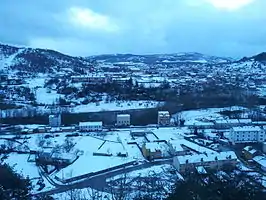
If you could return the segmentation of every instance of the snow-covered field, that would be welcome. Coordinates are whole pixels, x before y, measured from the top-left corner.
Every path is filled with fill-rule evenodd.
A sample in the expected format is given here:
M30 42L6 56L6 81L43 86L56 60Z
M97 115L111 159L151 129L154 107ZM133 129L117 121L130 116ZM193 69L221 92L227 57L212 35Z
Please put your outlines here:
M91 103L84 105L77 106L73 108L73 112L76 113L92 112L105 111L112 111L125 110L138 109L142 109L153 108L161 105L164 104L159 102L145 101L132 101L128 102L114 102L110 103L100 102L99 104Z
M40 177L39 173L38 168L35 164L36 163L31 163L27 161L29 156L28 154L22 154L13 153L9 154L7 159L4 162L10 165L16 172L20 174L24 177L28 177L31 179Z
M207 122L211 120L214 120L225 119L226 117L220 114L220 112L225 111L231 111L242 110L246 110L246 108L238 106L234 106L230 107L218 108L213 108L194 110L182 111L182 112L174 114L173 117L178 117L182 119L184 119L187 124L192 124L200 121L203 122Z
M16 140L17 142L13 146L20 146L20 149L27 151L32 150L38 151L43 150L46 152L51 152L59 147L59 152L63 155L70 156L75 154L79 156L77 160L72 164L50 175L50 178L56 181L54 178L56 176L62 179L66 179L94 172L96 172L134 161L141 161L145 160L139 147L135 144L127 144L130 142L135 142L140 144L146 139L143 137L135 137L135 139L131 137L130 132L131 128L127 128L101 133L82 133L78 136L73 137L69 137L69 133L47 133L31 134ZM190 134L190 130L185 127L180 128L176 127L170 127L150 128L146 127L145 131L149 132L147 137L150 141L163 140L176 145L190 147L188 148L195 150L190 152L194 154L201 153L211 154L216 152L215 151L203 146L199 145L184 138L186 136ZM4 161L9 165L14 167L15 170L24 176L28 176L32 179L40 177L39 170L35 163L27 161L29 156L28 154L17 154L13 153ZM170 165L166 166L154 166L137 171L130 172L129 175L133 177L142 176L153 173L154 174L164 172L171 167ZM183 114L189 119L201 117L196 111L192 111ZM73 144L73 146L69 151L65 148L67 141ZM165 148L161 149L164 156L164 151L169 151L169 145L164 143ZM52 186L44 179L45 183L47 184L43 191L51 188ZM109 156L92 155L95 153L109 154ZM6 140L0 139L0 144L7 144ZM119 153L128 155L125 157L118 157ZM134 127L134 130L143 130L143 128ZM10 138L13 136L11 135L1 137ZM35 128L39 125L32 125L31 128ZM210 112L213 117L213 112ZM52 137L46 137L50 135Z
M63 95L58 94L54 91L53 90L49 93L47 93L47 89L45 88L38 88L36 91L36 99L37 103L44 104L54 104L58 103L59 98Z

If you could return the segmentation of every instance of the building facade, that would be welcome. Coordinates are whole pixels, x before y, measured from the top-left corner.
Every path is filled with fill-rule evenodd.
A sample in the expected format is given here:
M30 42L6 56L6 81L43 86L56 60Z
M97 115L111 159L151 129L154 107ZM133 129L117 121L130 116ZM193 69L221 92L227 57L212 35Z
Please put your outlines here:
M235 166L237 163L237 157L234 151L227 151L229 152L224 152L209 154L195 154L191 155L179 156L174 157L173 162L174 167L180 172L185 172L188 170L192 170L199 166L204 166L202 167L213 169L217 168L221 168L225 165Z
M142 145L142 153L145 158L149 160L152 160L157 158L161 158L162 156L162 149L160 145L160 143L150 142L152 143L146 143Z
M158 125L165 126L170 125L170 115L168 111L159 111L158 114Z
M117 115L117 120L116 125L119 126L130 126L130 115L128 114L121 114Z
M103 126L102 122L80 122L79 125L79 130L82 132L89 132L98 131L102 131L103 127Z
M60 127L61 125L61 114L56 114L58 115L49 115L49 126L52 127Z
M229 138L230 142L234 143L249 143L264 142L266 138L265 134L265 130L257 126L244 126L242 127L234 127L230 130L230 134Z

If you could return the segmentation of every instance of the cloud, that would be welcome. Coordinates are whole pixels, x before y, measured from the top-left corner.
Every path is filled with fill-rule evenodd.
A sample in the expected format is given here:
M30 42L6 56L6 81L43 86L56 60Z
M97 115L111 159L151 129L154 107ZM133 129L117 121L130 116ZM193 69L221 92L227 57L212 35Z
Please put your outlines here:
M214 6L215 7L220 9L235 10L239 9L250 4L254 2L254 0L207 0L207 2L208 2Z
M137 54L158 53L168 53L192 51L215 55L236 57L247 56L265 51L266 47L266 28L265 24L266 18L265 8L266 4L265 0L178 0L114 0L110 1L102 0L47 0L43 1L29 0L18 1L14 0L3 0L0 4L0 42L29 46L55 49L73 55L87 56L92 54L113 53L133 53Z
M69 10L69 19L72 24L72 25L77 26L83 28L87 28L91 30L101 30L109 32L115 32L119 30L119 28L115 23L111 22L110 18L108 16L97 13L88 8L72 7Z

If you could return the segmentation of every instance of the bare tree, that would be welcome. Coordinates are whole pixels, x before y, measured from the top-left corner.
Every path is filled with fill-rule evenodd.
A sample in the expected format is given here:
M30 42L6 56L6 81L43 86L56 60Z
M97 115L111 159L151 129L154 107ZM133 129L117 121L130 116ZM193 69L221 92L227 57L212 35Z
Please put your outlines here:
M77 189L71 189L67 191L67 199L72 200L87 200L82 197L82 191Z
M8 140L7 139L6 144L8 150L13 150L15 145L14 146L14 141Z
M87 188L87 193L84 194L84 199L95 200L101 200L105 199L105 197L101 191L96 190L92 188Z
M45 144L45 139L43 135L44 134L38 134L38 137L36 138L36 142L39 147L43 148Z
M123 174L122 176L117 179L113 180L112 179L109 183L108 191L109 189L110 195L109 200L127 200L129 196L129 189L128 184L129 178L128 180L127 174Z
M54 146L51 153L53 154L56 153L54 154L59 154L61 151L62 147L58 144Z
M66 138L64 143L63 146L65 151L68 152L69 152L74 148L75 144L70 138Z

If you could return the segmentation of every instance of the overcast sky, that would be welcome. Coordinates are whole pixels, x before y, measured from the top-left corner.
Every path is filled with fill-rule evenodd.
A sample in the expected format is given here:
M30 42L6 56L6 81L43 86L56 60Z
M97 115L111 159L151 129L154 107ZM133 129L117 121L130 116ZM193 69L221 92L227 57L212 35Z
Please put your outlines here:
M266 0L0 0L0 42L18 45L54 49L71 55L82 56L110 53L131 53L138 54L161 53L190 52L198 52L212 55L236 57L250 56L266 50Z

